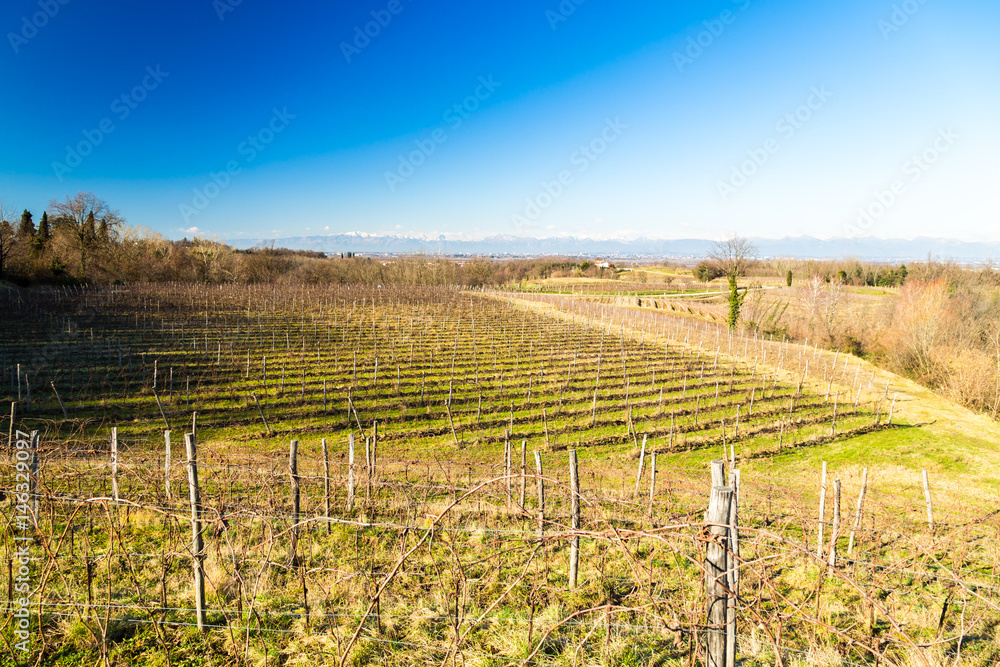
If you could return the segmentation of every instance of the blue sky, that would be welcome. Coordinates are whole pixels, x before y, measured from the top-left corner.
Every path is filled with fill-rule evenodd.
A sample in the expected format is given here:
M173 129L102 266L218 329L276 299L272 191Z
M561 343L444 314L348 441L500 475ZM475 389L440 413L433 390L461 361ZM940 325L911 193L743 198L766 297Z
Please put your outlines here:
M117 207L127 220L175 239L197 233L232 239L354 232L466 235L717 237L732 232L768 238L790 235L910 237L921 235L998 241L997 157L1000 153L1000 5L986 0L844 0L837 3L737 0L692 3L589 0L482 2L381 0L346 3L183 0L167 3L66 0L10 0L0 7L0 74L7 96L0 108L0 199L40 214L50 199L90 189Z

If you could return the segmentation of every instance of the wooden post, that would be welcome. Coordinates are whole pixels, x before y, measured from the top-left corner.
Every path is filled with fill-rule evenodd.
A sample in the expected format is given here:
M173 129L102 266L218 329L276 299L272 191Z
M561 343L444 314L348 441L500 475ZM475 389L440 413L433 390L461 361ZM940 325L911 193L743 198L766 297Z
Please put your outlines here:
M170 476L171 462L171 448L170 433L169 429L164 431L165 447L164 470L164 485L167 501L171 499L172 493Z
M926 469L922 471L924 492L925 496L928 525L930 531L933 535L935 529L933 517L933 511L927 470Z
M832 420L831 425L831 435L835 435L836 431L836 423L840 389L838 390L835 396L833 412Z
M596 423L596 418L597 396L598 390L596 385L593 396L592 408L591 425L592 428Z
M290 533L291 538L289 554L289 561L292 567L298 566L297 547L299 530L300 510L300 488L297 462L298 440L293 439L290 444L289 457L289 467L291 487L292 505L292 525Z
M377 481L377 473L378 465L377 467L378 449L378 428L377 421L373 421L373 430L371 438L371 461L373 485L377 486L376 479Z
M818 535L817 542L817 557L822 559L823 555L823 541L825 517L825 509L827 486L827 462L823 460L822 464L821 487L821 491L819 507Z
M198 480L196 442L193 434L187 433L185 437L187 456L187 463L192 525L192 545L195 599L198 630L204 634L206 622L205 597L204 547L202 532L200 493Z
M653 514L653 508L655 495L656 473L656 451L652 451L650 458L650 483L649 490L648 519L652 526Z
M355 443L354 434L350 433L348 437L349 450L348 455L348 478L347 501L347 508L349 512L353 510L355 491Z
M580 529L580 492L577 451L573 449L569 451L572 525L574 533ZM579 554L580 538L575 533L571 539L569 573L569 589L577 588L579 567Z
M197 439L197 413L196 411L192 413L191 433L195 436L196 441Z
M30 432L29 443L30 450L29 467L29 494L31 501L32 520L36 529L38 529L40 506L38 488L38 476L40 464L39 457L39 435L37 429Z
M733 492L730 505L729 522L729 555L728 570L729 574L728 587L732 593L727 606L727 667L735 667L736 643L736 608L739 592L739 555L740 551L738 529L738 508L740 492L740 470L734 468L730 470L729 485Z
M725 459L716 459L711 461L711 466L712 486L714 487L718 486L721 487L725 486Z
M16 414L16 401L11 401L11 412L8 443L8 451L13 453L15 446L15 442L14 438Z
M727 667L728 594L726 590L728 581L728 527L733 493L731 487L713 486L706 521L709 533L705 562L706 584L707 618L706 645L708 667Z
M251 395L253 399L266 430L269 436L271 433L271 429L267 423L261 406L255 392L252 392Z
M370 439L365 436L365 453L366 475L365 500L369 501L371 496L372 484L372 469L373 465L372 461Z
M111 444L111 450L110 454L111 460L111 476L112 494L113 498L117 503L119 500L118 473L118 448L117 427L112 427Z
M454 442L457 448L461 448L460 444L455 427L450 408L450 400L446 400L445 403L446 410L451 432L453 436Z
M828 566L832 568L836 566L836 552L837 540L839 536L841 508L841 481L839 478L834 480L834 507L833 512L831 537L828 556Z
M519 487L519 507L523 509L525 504L526 484L526 441L522 440L521 448L520 471L521 477Z
M512 481L511 477L512 465L512 448L506 430L504 436L504 470L506 501L506 505L509 510L512 504Z
M162 418L164 421L165 427L168 431L171 428L169 422L159 398L157 394L154 389L154 397L156 401L159 410Z
M50 384L53 390L55 396L57 400L64 415L64 419L68 421L69 419L67 411L65 406L57 390L53 380Z
M888 417L888 421L887 422L890 426L892 423L893 416L895 403L898 397L898 393L895 393L892 400Z
M640 488L641 481L644 468L646 444L648 436L644 435L641 448L637 470L637 471L634 495L638 495Z
M868 467L863 469L863 475L862 484L858 499L855 518L852 528L850 532L848 548L848 556L852 556L855 539L855 533L861 527L863 507L867 485Z
M535 451L534 455L536 467L537 494L538 516L538 536L541 541L544 535L544 513L545 509L544 494L544 489L543 470L540 452Z
M332 527L330 520L331 516L330 478L329 459L329 453L326 438L322 438L321 442L323 458L324 482L324 498L327 533L331 533Z

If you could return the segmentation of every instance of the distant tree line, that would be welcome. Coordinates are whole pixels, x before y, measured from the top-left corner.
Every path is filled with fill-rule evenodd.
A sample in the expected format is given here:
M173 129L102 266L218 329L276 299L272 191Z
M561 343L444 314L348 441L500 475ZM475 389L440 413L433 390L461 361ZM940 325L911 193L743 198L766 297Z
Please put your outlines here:
M777 259L775 260L752 260L744 267L739 275L751 278L779 277L785 279L787 285L791 286L792 277L797 274L802 277L820 276L825 283L836 281L848 286L901 287L910 273L904 263L896 267L874 262L865 262L855 259L817 261ZM723 265L714 259L701 260L692 270L692 274L701 282L708 282L728 275ZM795 264L795 269L784 267L790 264Z
M232 283L306 282L315 283L498 285L563 275L618 278L614 268L603 268L588 261L548 258L495 261L487 258L449 259L419 255L385 258L360 257L349 251L328 257L325 252L284 249L269 244L242 251L216 239L198 238L173 241L140 226L129 226L117 210L92 192L83 192L50 202L40 216L0 202L0 279L22 286L35 284L181 282Z

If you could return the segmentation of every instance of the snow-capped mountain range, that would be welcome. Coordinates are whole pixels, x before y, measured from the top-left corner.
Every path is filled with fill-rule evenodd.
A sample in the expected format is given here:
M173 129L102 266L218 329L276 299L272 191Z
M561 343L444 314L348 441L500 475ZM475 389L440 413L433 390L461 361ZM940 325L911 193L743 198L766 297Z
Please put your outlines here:
M652 258L689 259L705 257L714 242L708 239L667 239L643 237L625 238L598 238L563 236L537 238L507 235L474 238L459 234L424 235L348 232L339 234L259 239L233 239L228 242L239 248L249 248L265 243L292 249L321 251L331 254L350 252L358 254L407 254L418 253L453 256L568 256L648 259ZM823 239L801 236L776 239L753 238L762 257L830 258L854 257L869 260L900 261L924 260L930 257L965 262L982 262L1000 258L1000 242L971 242L938 238L886 239L872 237Z

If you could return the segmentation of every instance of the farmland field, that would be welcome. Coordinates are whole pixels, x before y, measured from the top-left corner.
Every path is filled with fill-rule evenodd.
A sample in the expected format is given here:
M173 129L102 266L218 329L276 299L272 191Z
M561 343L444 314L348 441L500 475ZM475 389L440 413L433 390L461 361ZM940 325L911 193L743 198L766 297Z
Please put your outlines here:
M29 543L30 638L43 664L471 664L687 664L704 661L704 639L719 630L706 622L705 551L714 541L704 515L712 488L710 461L725 458L726 476L739 469L739 586L736 641L741 664L991 664L1000 658L996 480L991 468L996 430L847 354L737 332L669 306L640 304L632 286L605 295L602 286L546 294L422 287L169 285L9 292L2 296L0 396L13 411L2 482L6 496L4 552L9 574L4 609L15 607L18 549ZM37 511L25 525L16 491L33 431L38 434ZM196 447L199 497L192 501L186 433ZM192 571L204 573L206 609L198 614ZM20 640L13 612L1 634L9 646ZM203 548L194 558L192 523L201 520ZM829 468L820 516L820 469ZM929 470L930 508L920 471Z

